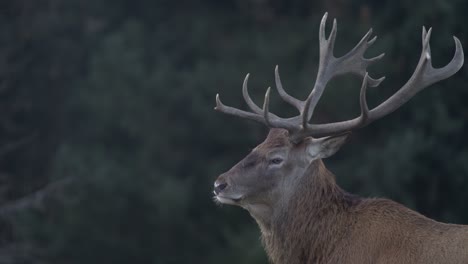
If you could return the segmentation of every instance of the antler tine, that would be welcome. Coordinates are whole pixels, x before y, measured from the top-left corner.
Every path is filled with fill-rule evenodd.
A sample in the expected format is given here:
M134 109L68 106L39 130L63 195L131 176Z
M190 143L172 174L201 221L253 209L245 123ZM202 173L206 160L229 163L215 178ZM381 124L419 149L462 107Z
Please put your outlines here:
M246 118L252 120L262 123L265 123L261 115L254 113L249 112L234 108L223 104L220 99L219 94L216 94L216 106L214 109L223 113L231 115L238 116L242 118Z
M274 127L274 126L271 122L269 116L269 111L270 91L270 87L268 87L266 92L265 95L263 107L263 115L266 125L270 127Z
M247 85L249 77L250 74L248 73L245 78L243 84L242 91L243 97L245 101L249 107L252 111L258 114L262 113L262 109L255 104L249 95L248 90L248 85Z
M360 102L361 114L360 119L361 117L361 123L366 123L369 117L369 111L366 96L367 89L367 85L369 78L368 73L366 72L361 86L360 97Z
M328 16L328 12L325 12L325 13L322 18L321 21L319 28L319 43L321 44L323 40L324 41L326 40L325 31L326 21Z
M337 22L335 18L333 21L332 31L331 29L331 31L328 40L331 52L333 52L335 42L336 38L337 28Z
M293 106L299 111L301 111L303 107L303 102L289 95L283 88L280 77L279 72L278 65L276 65L275 70L275 81L277 90L281 98L288 103Z

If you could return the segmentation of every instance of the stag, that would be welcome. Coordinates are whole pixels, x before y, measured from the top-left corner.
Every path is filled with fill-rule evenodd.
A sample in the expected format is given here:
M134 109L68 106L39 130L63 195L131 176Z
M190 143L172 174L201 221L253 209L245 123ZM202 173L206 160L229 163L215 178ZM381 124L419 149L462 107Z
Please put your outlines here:
M366 100L367 86L377 87L385 78L372 79L367 72L367 67L382 58L384 54L371 58L364 58L364 53L375 41L377 37L371 38L371 29L350 52L338 58L333 55L337 24L335 19L328 39L325 34L326 12L321 21L319 33L320 55L318 72L313 89L304 101L292 97L283 89L277 66L275 70L276 88L281 98L299 111L297 117L283 118L269 112L270 88L266 91L263 107L257 106L249 96L247 85L249 74L245 78L242 90L243 96L251 112L238 109L224 105L217 94L215 109L227 114L260 122L270 128L267 138L242 160L228 171L220 175L214 184L215 200L220 203L240 206L248 211L258 224L261 230L263 244L271 262L277 264L332 263L468 263L468 226L441 223L428 218L391 200L362 198L345 192L336 183L334 175L326 168L321 160L334 154L346 140L351 130L363 127L393 112L424 88L456 73L463 66L464 56L460 41L455 37L455 53L453 59L443 68L433 68L431 61L430 40L432 29L422 29L422 52L416 68L409 80L393 95L373 109L369 109ZM347 73L355 74L363 78L360 93L360 116L350 120L324 124L311 124L310 120L327 84L332 78Z

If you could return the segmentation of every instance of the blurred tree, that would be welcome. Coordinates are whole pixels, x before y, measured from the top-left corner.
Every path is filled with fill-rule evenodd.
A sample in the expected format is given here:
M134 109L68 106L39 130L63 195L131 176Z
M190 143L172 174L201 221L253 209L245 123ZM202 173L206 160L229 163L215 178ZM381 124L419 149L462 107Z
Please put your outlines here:
M44 208L20 211L13 222L2 224L0 259L6 263L219 263L266 263L256 224L245 211L229 207L217 208L211 199L212 182L217 175L231 166L262 139L266 129L254 124L213 112L214 96L218 91L227 103L244 107L240 89L244 73L251 72L250 89L256 100L262 98L266 86L273 85L273 68L279 63L284 86L295 96L304 97L313 83L318 61L317 31L320 17L325 10L338 19L337 55L343 54L374 24L380 39L370 53L386 52L387 58L371 69L374 76L384 75L388 77L378 90L369 90L369 97L373 105L390 95L407 80L417 62L420 50L420 25L434 25L432 47L435 65L443 65L453 54L450 34L456 34L465 44L468 29L463 20L468 4L461 0L445 1L287 1L152 1L105 0L99 1L18 0L0 4L0 63L2 112L0 124L0 159L1 201L12 201L56 179L71 177L76 181L46 199ZM344 188L358 194L390 197L435 219L468 224L468 213L463 208L463 201L468 198L468 143L466 138L468 110L465 104L468 93L463 84L468 72L463 68L461 73L422 92L405 107L381 121L354 134L350 143L329 163ZM343 77L333 81L324 95L316 122L345 119L359 113L358 97L360 80L352 77ZM295 114L275 96L271 101L276 113Z
M0 3L0 171L0 198L2 223L1 227L0 254L2 262L10 258L12 251L21 251L23 247L14 243L16 235L8 221L13 213L26 207L30 204L37 205L38 198L30 199L29 194L43 188L48 182L52 159L63 135L61 131L63 105L71 78L78 78L85 48L80 41L81 37L81 18L79 11L75 10L77 1L62 2L54 0L39 1L19 0L17 1L4 1Z

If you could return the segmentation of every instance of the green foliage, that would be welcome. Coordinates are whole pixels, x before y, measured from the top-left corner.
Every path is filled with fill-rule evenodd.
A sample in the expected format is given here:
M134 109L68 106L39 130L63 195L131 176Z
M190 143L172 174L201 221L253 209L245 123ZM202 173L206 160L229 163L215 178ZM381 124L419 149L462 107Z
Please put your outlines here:
M262 139L266 130L258 125L213 112L214 96L218 91L226 104L245 107L240 90L244 74L251 72L249 87L256 102L262 98L266 87L273 85L273 68L279 63L284 87L294 95L303 98L314 81L318 60L317 31L320 17L327 8L338 20L337 55L342 54L351 48L372 24L380 39L368 54L388 53L385 59L371 69L372 76L387 75L387 80L377 89L368 90L372 106L390 95L407 80L417 62L420 49L420 25L434 25L432 48L436 66L446 63L453 54L452 33L464 39L468 28L462 21L468 6L462 1L357 1L353 2L319 1L313 5L311 1L204 1L200 3L160 1L100 1L82 4L82 9L76 9L79 1L75 0L64 6L68 20L62 31L64 42L57 41L58 33L42 36L64 53L57 57L57 68L69 66L68 58L77 58L74 70L45 92L47 96L61 87L60 97L27 97L48 111L31 112L31 118L52 119L40 123L43 134L56 136L54 142L44 141L48 156L28 159L29 171L40 163L44 168L35 180L41 182L71 176L77 181L62 191L41 210L30 210L19 215L13 240L27 245L28 250L15 263L266 263L258 228L247 212L237 208L216 206L211 199L212 184L217 175L230 167ZM387 196L439 220L468 224L468 215L463 203L468 197L468 143L466 138L468 109L465 103L468 93L464 86L467 71L463 68L461 73L422 92L407 105L385 119L354 133L349 144L335 157L327 162L342 186L349 191L366 196ZM345 77L332 81L320 104L317 123L352 117L359 112L358 98L360 79ZM294 111L273 95L271 111L292 115ZM29 84L39 88L52 81L32 77ZM38 67L53 60L46 56L32 65ZM36 55L39 44L33 42L27 52ZM41 48L40 53L55 55L56 49ZM34 179L34 175L25 172L23 179ZM16 197L25 191L17 186ZM79 46L78 55L70 47ZM6 99L24 100L13 95Z

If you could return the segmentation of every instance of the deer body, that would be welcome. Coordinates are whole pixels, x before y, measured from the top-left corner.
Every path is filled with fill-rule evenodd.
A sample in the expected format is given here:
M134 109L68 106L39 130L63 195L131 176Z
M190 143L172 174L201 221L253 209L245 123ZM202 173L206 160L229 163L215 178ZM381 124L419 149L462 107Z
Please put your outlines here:
M267 226L258 221L262 231L262 241L272 263L302 264L307 263L354 263L358 264L399 263L415 264L420 263L468 263L468 227L464 226L439 223L423 216L395 202L384 199L366 199L353 196L340 189L336 184L333 176L323 165L320 160L316 162L298 183L294 193L284 207L279 207L272 215L271 224Z
M430 85L453 75L462 67L464 58L461 42L454 37L456 49L452 62L441 68L432 68L429 42L432 30L423 28L422 37L423 47L419 62L413 74L406 84L392 96L373 109L368 109L366 98L367 86L377 87L384 79L370 78L365 69L372 63L380 59L383 55L368 59L362 57L367 49L377 38L370 39L371 29L350 52L339 58L332 56L337 29L335 20L329 38L325 38L326 13L322 19L319 32L320 46L320 63L315 85L306 100L302 101L292 97L283 90L277 67L275 71L276 88L282 99L298 109L300 115L290 118L282 118L269 112L269 88L266 93L263 109L256 105L247 92L247 74L242 90L244 98L252 113L224 105L216 95L216 110L262 123L271 128L266 140L227 172L220 175L214 185L215 200L220 203L240 206L249 211L260 227L264 246L272 263L277 264L347 263L352 264L413 263L468 263L468 226L439 223L390 200L360 198L345 192L336 184L334 175L325 168L321 160L334 154L346 140L349 131L362 127L396 110L418 92ZM360 97L361 115L351 120L325 124L309 124L310 120L328 81L343 73L352 73L363 77Z

